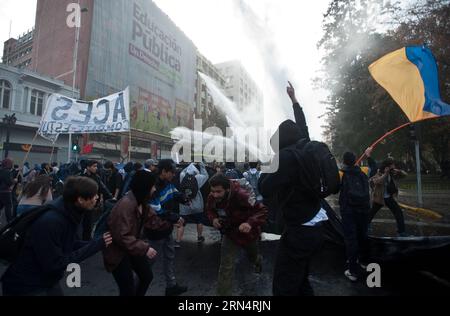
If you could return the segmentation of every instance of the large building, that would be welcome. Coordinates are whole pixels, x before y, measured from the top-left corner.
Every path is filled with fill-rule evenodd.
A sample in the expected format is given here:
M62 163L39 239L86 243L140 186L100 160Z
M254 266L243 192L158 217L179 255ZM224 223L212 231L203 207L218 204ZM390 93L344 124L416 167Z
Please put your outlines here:
M228 98L230 98L236 105L239 111L243 112L247 108L250 106L254 109L260 110L255 112L256 121L260 122L262 125L264 122L263 94L249 74L239 61L230 61L214 65L223 75L226 81L225 92Z
M33 164L53 161L66 163L68 155L68 137L61 134L55 146L49 141L36 135L47 100L50 94L56 93L71 97L73 96L72 87L66 85L61 81L37 74L26 69L20 69L6 65L0 64L0 154L5 158L5 150L8 149L9 153L9 157L13 159L16 164L21 164L32 144L34 138L34 142L27 160ZM7 117L11 117L15 114L17 120L14 125L8 125L3 119ZM75 90L75 97L79 97L79 92ZM7 141L8 129L9 131L9 142Z
M213 98L208 91L206 84L198 74L196 82L196 92L195 96L196 102L196 118L201 118L203 121L203 126L204 128L221 125L220 122L225 122L226 120L225 116L216 109ZM197 70L214 80L220 89L224 90L226 86L226 80L222 73L204 56L198 52L197 59ZM223 132L225 132L225 126L218 126L224 129Z
M138 159L151 156L155 158L168 157L172 144L169 134L170 130L178 126L192 127L196 105L195 94L195 87L197 76L197 49L190 39L151 1L145 0L124 1L120 0L80 0L81 8L87 8L81 15L76 76L74 85L80 90L82 98L87 100L102 97L123 90L129 85L133 133L131 147L142 154L132 159ZM32 70L63 80L69 86L73 81L73 60L77 29L67 25L67 6L74 1L68 0L38 0L32 61ZM121 146L128 146L126 137L119 140L116 135L91 135L89 142L100 142L109 150L117 147L117 142Z
M35 30L18 40L29 46L25 64L19 60L13 65L27 67L36 72L62 81L68 86L73 86L80 91L80 98L90 100L105 96L122 90L129 86L132 124L131 143L129 135L117 134L97 134L83 135L83 145L94 144L92 156L96 158L116 158L113 160L127 160L128 147L131 146L132 160L169 157L173 142L168 134L174 127L183 126L192 128L194 117L214 121L219 113L214 110L213 101L204 84L197 75L199 70L217 81L224 90L225 79L214 65L199 53L192 41L150 0L125 1L121 0L80 0L81 22L79 29L70 24L72 13L67 10L74 2L70 0L38 0L36 13ZM5 48L12 53L15 46L16 39L5 42ZM74 56L76 56L76 68L74 68ZM80 38L77 44L77 30Z
M30 68L32 60L32 50L33 44L34 30L32 29L21 36L17 39L11 38L4 42L4 48L3 52L2 63L4 64L22 69L23 68Z

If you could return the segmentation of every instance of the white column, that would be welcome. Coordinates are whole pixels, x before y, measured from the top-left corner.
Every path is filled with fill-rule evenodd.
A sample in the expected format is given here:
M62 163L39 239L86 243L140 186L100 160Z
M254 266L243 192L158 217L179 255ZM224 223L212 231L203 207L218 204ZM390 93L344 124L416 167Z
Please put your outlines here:
M31 98L32 92L32 88L28 87L28 98L25 110L26 113L30 113L30 108Z

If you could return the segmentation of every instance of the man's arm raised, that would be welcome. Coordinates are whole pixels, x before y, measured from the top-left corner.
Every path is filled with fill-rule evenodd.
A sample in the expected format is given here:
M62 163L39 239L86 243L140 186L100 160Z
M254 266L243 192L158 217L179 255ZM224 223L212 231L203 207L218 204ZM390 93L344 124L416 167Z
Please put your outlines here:
M310 140L310 138L307 124L306 123L306 119L303 111L296 97L295 89L290 81L288 81L289 85L287 88L287 93L291 100L293 104L293 108L295 117L295 119L297 126L301 129L302 135L302 139Z

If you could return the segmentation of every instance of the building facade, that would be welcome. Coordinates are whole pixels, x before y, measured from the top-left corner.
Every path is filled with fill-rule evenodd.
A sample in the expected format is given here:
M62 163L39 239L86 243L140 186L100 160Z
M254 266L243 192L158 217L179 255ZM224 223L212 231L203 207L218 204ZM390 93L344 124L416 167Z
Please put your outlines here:
M77 71L74 85L80 90L81 98L87 100L94 99L118 92L130 86L130 109L132 121L132 147L139 155L132 159L149 158L167 158L173 143L169 134L172 129L179 126L192 128L195 113L198 106L195 91L197 76L197 49L190 39L151 1L145 0L124 1L120 0L80 0L80 7L88 9L81 16L78 45L76 45L77 28L68 27L66 7L74 1L68 0L38 0L37 5L35 39L33 49L32 70L63 80L68 86L73 84L73 57L77 46ZM112 150L120 144L122 154L127 152L129 137L118 135L91 135L83 137L84 144L93 143L105 147L104 150Z
M26 69L20 69L2 64L0 64L0 119L14 114L17 119L15 125L9 125L0 120L0 152L3 159L5 156L5 149L9 149L9 157L13 159L16 164L21 164L33 142L33 145L27 161L33 164L38 164L51 161L62 163L67 162L69 145L67 136L61 135L54 146L50 141L35 135L40 125L41 117L45 110L45 105L48 98L51 94L56 93L70 97L72 97L73 93L72 88L66 85L61 81L37 74ZM9 143L7 141L7 132L8 128L10 136ZM79 92L75 90L75 96L79 98Z
M200 54L192 41L151 0L80 0L81 14L81 23L78 29L69 23L67 7L74 2L70 0L37 0L35 29L18 40L11 39L5 43L4 60L17 67L24 67L69 86L74 86L82 100L92 100L130 88L130 110L132 123L131 140L129 134L104 134L74 135L80 142L81 147L94 144L93 150L87 157L117 161L129 160L128 153L131 145L132 160L141 160L151 158L169 158L173 143L169 132L176 127L184 127L193 128L194 118L203 118L210 126L217 125L217 118L221 115L214 107L212 97L208 94L206 86L199 78L198 71L203 72L218 82L221 88L225 88L225 78L213 64ZM0 102L8 103L9 94L6 92ZM39 118L41 107L33 109ZM18 48L25 51L28 55L16 52ZM73 67L76 54L76 68ZM223 115L221 121L226 121ZM77 30L79 35L77 43Z
M204 128L215 126L222 128L225 133L225 125L226 119L224 114L219 112L214 105L214 100L208 91L206 83L201 78L197 72L196 89L195 97L196 103L196 118L202 119L203 121ZM213 79L221 90L225 90L226 86L226 80L222 73L204 56L198 51L197 58L197 70Z
M240 61L230 61L214 65L223 75L226 81L225 88L225 92L228 98L232 100L236 105L238 110L242 112L246 110L246 108L250 107L255 110L254 112L257 122L264 123L264 119L263 94L255 82L243 66Z
M11 38L4 42L4 48L3 52L2 63L14 67L21 68L31 68L32 58L32 54L34 34L34 29L32 29L18 38L18 39Z

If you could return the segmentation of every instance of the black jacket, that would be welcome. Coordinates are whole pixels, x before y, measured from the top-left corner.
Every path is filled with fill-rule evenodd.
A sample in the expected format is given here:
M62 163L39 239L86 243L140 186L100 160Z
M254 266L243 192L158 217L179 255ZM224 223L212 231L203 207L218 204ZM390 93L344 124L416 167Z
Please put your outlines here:
M11 170L9 169L0 168L0 192L10 192L12 191L13 179L13 175Z
M104 200L108 200L113 198L112 194L110 191L101 179L97 174L87 173L87 171L85 171L85 172L82 176L88 177L96 182L98 186L98 191L99 195L102 195Z
M296 123L290 120L283 122L280 126L275 136L279 135L279 152L275 147L274 149L279 160L279 166L278 171L272 174L262 174L259 181L259 191L265 199L270 200L272 205L277 208L277 212L282 211L285 225L292 227L298 227L310 221L316 216L320 209L320 199L309 194L302 189L298 180L298 170L299 166L294 155L289 149L295 146L300 141L306 144L310 139L305 117L300 105L297 103L293 105ZM274 148L274 137L271 142Z
M107 175L104 183L111 194L112 195L114 195L117 189L119 189L119 192L122 187L123 181L121 174L116 170L115 169L112 173Z
M26 295L38 290L48 289L54 287L64 275L68 265L72 263L80 263L103 249L105 246L104 240L100 239L89 242L80 242L76 240L77 229L81 221L82 215L82 211L73 206L65 205L61 197L49 204L51 210L45 213L33 223L31 227L23 248L17 259L10 266L2 277L3 289L6 290L8 295Z

